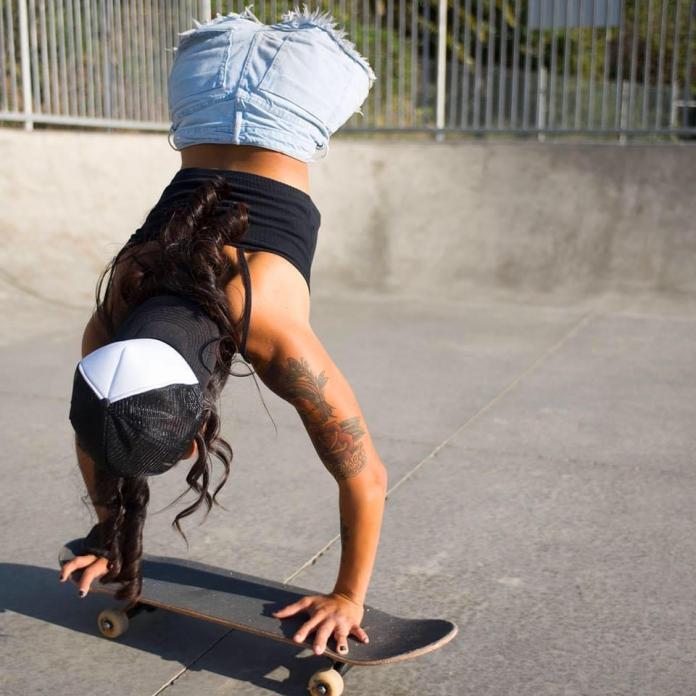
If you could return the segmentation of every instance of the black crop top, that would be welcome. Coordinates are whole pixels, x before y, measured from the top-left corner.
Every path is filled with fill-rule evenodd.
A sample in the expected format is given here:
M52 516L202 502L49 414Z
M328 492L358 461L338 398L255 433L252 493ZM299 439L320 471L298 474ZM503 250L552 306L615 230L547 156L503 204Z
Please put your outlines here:
M248 209L249 227L243 236L232 244L239 249L267 251L283 256L299 270L310 289L310 275L321 218L320 212L309 195L300 189L271 178L248 172L196 167L179 169L141 225L129 238L127 246L148 241L157 233L166 219L166 213L184 200L201 183L212 175L218 174L227 178L233 186L235 197L229 201L224 201L222 205L231 205L237 201L247 203ZM251 287L246 259L240 250L238 254L245 286L245 301L242 342L240 352L243 358L249 362L245 350L251 306Z
M310 274L321 218L320 212L309 195L300 189L274 179L249 172L193 167L178 170L141 226L128 241L134 243L148 240L150 235L161 227L166 212L186 198L198 185L211 175L218 174L227 178L238 195L231 201L222 203L228 206L237 201L245 202L249 208L249 227L243 237L233 244L244 249L267 251L281 255L293 264L302 274L310 288Z

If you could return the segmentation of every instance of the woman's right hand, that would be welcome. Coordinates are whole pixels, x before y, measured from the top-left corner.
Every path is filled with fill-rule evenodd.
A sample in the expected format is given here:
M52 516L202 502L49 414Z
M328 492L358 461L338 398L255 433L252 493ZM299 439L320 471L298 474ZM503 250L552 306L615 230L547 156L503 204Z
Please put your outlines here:
M105 575L108 571L109 559L97 556L93 554L77 556L63 565L59 576L60 582L66 582L74 571L84 569L82 575L78 584L80 597L85 597L90 589L92 582Z

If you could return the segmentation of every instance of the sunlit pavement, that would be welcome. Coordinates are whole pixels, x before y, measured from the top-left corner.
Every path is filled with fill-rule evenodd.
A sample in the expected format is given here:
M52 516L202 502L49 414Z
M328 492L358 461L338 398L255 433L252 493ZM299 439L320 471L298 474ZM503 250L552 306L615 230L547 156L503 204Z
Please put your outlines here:
M696 316L693 301L661 297L612 296L567 303L512 298L493 301L483 295L457 302L362 294L315 296L312 311L313 328L354 388L377 449L389 471L390 487L379 553L367 601L404 617L445 617L459 623L461 633L445 648L411 662L350 671L346 694L393 696L435 694L522 696L688 695L696 682L695 642L696 492L693 427L696 422ZM304 694L307 678L325 661L290 647L162 611L139 616L125 635L112 643L97 633L96 614L110 601L101 594L78 599L75 586L58 583L57 552L64 541L88 531L91 521L73 451L68 413L73 370L79 357L81 332L89 312L54 305L5 288L0 349L3 459L2 552L0 560L1 631L0 691L8 696L36 694ZM317 457L295 411L252 377L231 377L223 397L223 432L234 448L233 473L220 499L228 510L215 509L203 526L187 525L191 558L323 591L332 589L340 548L336 542L315 558L338 532L336 486ZM154 515L186 487L182 467L153 482L153 499L144 539L148 552L185 556L188 550L168 525L183 503Z

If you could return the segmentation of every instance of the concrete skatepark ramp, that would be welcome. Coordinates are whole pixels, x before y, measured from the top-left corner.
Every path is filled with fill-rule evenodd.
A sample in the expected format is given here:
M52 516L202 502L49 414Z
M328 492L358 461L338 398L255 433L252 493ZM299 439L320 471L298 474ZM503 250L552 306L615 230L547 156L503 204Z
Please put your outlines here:
M445 143L337 139L329 158L311 166L312 195L323 215L313 270L316 292L363 290L460 298L472 291L557 294L584 298L609 290L689 293L696 290L696 207L692 185L696 178L696 147L685 145L590 145L523 143ZM97 274L146 216L181 163L162 135L1 129L0 144L3 166L0 176L1 211L0 283L5 293L23 292L51 303L76 308L91 306Z

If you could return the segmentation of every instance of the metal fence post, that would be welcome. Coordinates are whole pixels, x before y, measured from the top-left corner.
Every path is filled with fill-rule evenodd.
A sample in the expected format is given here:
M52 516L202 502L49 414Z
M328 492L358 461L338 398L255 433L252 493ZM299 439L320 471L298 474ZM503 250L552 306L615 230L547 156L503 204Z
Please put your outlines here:
M677 116L677 104L678 100L673 97L671 101L670 116L669 126L673 128L678 128L679 126ZM679 89L679 84L675 81L672 85L672 95L677 94Z
M437 128L436 140L441 141L445 138L442 130L445 125L446 53L447 25L447 0L439 0L438 36L437 53L437 73L436 96L436 130Z
M627 130L630 122L630 115L629 111L630 105L630 95L631 89L630 82L623 79L621 87L621 102L620 125L619 144L625 145L627 140L625 131Z
M544 141L546 137L544 132L546 128L546 106L547 96L548 74L548 69L543 65L539 68L538 77L537 108L537 126L538 134L537 136L539 141Z
M211 4L211 0L200 0L200 15L201 13L200 22L207 22L211 20L212 16Z
M27 11L26 0L19 0L19 22L20 44L20 53L22 80L22 87L24 122L24 129L27 131L33 131L33 121L31 117L33 112L32 101L32 90L29 45L28 18Z

